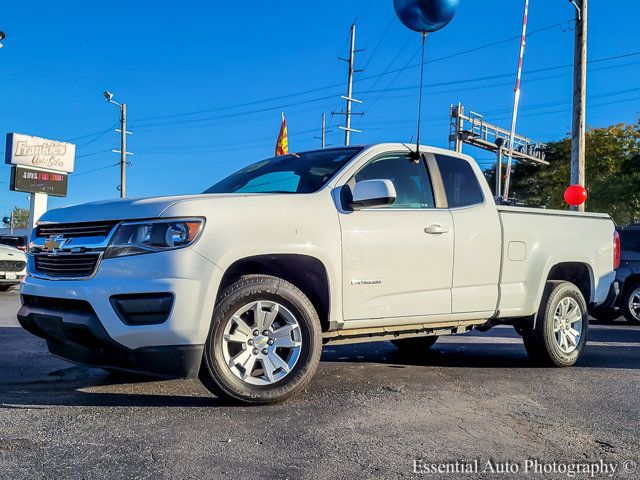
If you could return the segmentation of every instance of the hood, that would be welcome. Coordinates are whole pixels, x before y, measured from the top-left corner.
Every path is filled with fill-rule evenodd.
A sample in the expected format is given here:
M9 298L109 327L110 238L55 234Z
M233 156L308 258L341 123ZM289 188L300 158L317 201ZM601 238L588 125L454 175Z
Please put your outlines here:
M193 200L213 199L217 197L228 197L233 195L217 194L200 194L196 195L172 196L135 199L128 199L106 200L71 206L49 210L40 218L40 222L68 223L73 222L84 222L108 220L141 219L159 218L165 210L179 202Z

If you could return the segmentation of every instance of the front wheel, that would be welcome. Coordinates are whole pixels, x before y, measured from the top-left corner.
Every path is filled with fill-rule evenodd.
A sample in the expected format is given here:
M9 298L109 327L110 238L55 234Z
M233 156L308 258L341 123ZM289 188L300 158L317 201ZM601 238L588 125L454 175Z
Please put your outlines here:
M625 289L625 294L622 300L622 308L625 319L630 323L636 325L640 324L640 284L636 284Z
M567 367L576 363L587 341L588 329L588 321L587 304L580 290L573 283L561 281L549 281L546 286L536 320L535 328L528 331L523 332L523 338L526 349L530 358L536 362L548 366Z
M252 404L267 404L282 401L303 389L313 376L318 366L322 349L320 321L312 303L300 289L282 279L266 275L246 275L227 288L216 305L209 335L205 347L204 358L199 377L204 385L217 396L237 402Z

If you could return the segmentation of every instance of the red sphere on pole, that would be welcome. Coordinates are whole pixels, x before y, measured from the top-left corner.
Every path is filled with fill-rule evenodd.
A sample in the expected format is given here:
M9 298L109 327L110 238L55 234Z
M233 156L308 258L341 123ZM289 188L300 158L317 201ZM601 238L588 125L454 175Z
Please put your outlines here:
M565 191L564 196L565 202L571 206L578 206L584 203L587 199L588 194L586 188L580 185L570 185Z

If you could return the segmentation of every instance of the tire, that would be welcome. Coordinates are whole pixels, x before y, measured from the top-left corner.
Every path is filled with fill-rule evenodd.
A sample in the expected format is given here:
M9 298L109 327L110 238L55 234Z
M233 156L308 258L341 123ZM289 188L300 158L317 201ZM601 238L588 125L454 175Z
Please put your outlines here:
M301 290L283 279L266 275L248 275L242 277L223 292L215 308L209 333L205 346L203 362L199 377L204 386L219 398L237 403L254 404L268 404L281 402L305 388L313 376L319 364L322 348L321 327L317 312L308 298ZM259 315L260 325L256 320Z
M637 306L640 302L640 283L636 283L624 288L626 289L622 299L621 306L622 312L628 323L635 325L640 325L640 308Z
M544 366L567 367L575 364L582 352L586 343L588 335L588 315L586 302L580 290L573 283L561 281L551 281L546 284L534 329L523 332L524 345L530 358L536 363ZM560 326L554 319L557 313L560 317ZM554 332L554 328L560 327L558 332ZM579 332L577 336L574 332Z
M403 353L414 354L420 354L428 351L436 342L439 336L426 336L424 337L409 338L397 340L392 340L391 343Z
M597 320L601 322L611 322L617 319L621 316L621 312L615 308L609 308L607 309L597 309L591 312L591 316Z
M6 292L13 288L14 285L0 285L0 292Z

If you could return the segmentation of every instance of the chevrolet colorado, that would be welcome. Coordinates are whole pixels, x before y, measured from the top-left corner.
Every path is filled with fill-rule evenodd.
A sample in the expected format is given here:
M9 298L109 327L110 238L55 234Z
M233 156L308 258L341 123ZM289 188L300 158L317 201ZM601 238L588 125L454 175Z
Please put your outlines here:
M176 377L197 376L215 395L245 403L269 403L283 400L303 388L315 373L323 345L391 340L401 351L424 352L442 335L513 324L533 361L554 367L575 364L588 338L588 310L604 302L614 278L619 252L613 221L606 215L497 205L479 168L471 157L436 148L423 148L418 159L411 144L380 144L371 146L343 147L286 155L257 162L225 178L200 195L106 201L50 210L41 218L30 239L27 276L22 285L19 321L25 329L45 339L52 354L83 364Z

